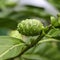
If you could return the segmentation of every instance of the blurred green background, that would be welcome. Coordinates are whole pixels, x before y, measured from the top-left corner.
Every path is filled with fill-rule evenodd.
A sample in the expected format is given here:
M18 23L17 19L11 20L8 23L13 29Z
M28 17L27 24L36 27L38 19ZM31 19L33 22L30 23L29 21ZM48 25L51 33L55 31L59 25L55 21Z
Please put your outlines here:
M44 25L45 26L50 24L50 17L53 16L57 17L57 15L60 11L60 0L0 0L0 36L6 36L6 35L19 38L22 36L16 31L17 27L17 24L21 21L25 19L30 19L30 18L34 19L38 19L41 20ZM37 44L39 45L35 46L29 50L24 54L23 55L20 59L20 57L13 60L60 60L60 43L57 43L59 44L52 42L54 43L49 42L47 43ZM58 30L54 31L56 30L52 30L51 32L50 30L50 34L53 36L55 36L55 35L60 37L60 35L57 34L60 34L60 30L56 31ZM14 59L9 59L12 60ZM52 33L53 31L53 35ZM45 39L47 39L46 37ZM50 40L49 38L48 40ZM32 57L31 55L32 53Z
M35 18L35 19L40 19L44 23L44 25L48 25L50 21L50 16L52 15L53 16L57 17L57 13L59 13L60 10L60 0L42 0L42 1L41 0L40 1L39 0L35 0L35 1L33 0L32 1L29 1L29 0L0 0L0 35L6 35L8 31L10 31L10 30L15 30L16 29L17 25L19 23L19 21L23 20L23 19L26 19L26 18ZM34 3L32 4L32 2ZM33 1L34 1L34 2Z

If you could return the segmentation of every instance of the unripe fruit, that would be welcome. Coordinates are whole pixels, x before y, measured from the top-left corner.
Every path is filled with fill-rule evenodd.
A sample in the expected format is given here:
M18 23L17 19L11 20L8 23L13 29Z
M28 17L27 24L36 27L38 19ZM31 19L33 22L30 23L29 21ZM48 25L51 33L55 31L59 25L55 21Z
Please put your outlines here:
M20 33L27 36L34 36L39 35L44 27L42 23L38 20L34 19L27 19L22 21L18 24L17 29L19 32Z
M20 39L22 39L22 35L20 34L19 33L17 30L13 30L9 32L9 36L12 37Z
M52 16L51 18L51 22L52 26L56 27L60 27L60 15L59 13L57 18L56 18Z
M52 26L56 26L54 27L58 26L58 22L56 18L52 16L51 18L51 22Z

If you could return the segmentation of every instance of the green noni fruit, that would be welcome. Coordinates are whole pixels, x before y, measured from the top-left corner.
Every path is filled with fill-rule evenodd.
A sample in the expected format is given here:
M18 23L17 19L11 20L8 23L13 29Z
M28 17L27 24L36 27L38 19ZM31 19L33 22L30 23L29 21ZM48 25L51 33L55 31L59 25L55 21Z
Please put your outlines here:
M42 23L38 20L34 19L27 19L22 21L18 24L17 29L19 32L20 33L27 36L34 36L39 35L44 27Z

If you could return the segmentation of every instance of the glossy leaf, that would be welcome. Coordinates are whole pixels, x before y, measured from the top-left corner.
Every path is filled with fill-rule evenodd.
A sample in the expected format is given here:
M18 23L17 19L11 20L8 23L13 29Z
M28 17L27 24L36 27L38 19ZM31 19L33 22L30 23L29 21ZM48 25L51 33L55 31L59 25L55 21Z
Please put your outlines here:
M25 51L25 55L24 53L21 58L23 58L20 60L24 60L22 59L27 60L60 60L60 52L57 48L57 44L55 43L60 42L56 40L56 41L52 39L47 39L47 42L46 40L43 42L39 41L41 42L39 43L32 48L30 49L26 52ZM50 40L50 41L49 42L49 40Z
M22 50L24 48L24 44L18 39L6 36L0 36L0 60L2 60L14 57L18 55Z

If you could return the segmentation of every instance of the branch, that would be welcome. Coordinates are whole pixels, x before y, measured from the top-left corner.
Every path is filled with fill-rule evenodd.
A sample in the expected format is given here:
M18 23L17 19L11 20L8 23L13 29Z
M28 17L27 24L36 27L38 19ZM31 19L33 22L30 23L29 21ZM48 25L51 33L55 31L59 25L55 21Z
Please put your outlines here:
M25 48L24 49L19 55L14 57L15 58L22 56L25 52L36 45L45 35L44 33L43 35L41 31L41 35L39 35L37 39L32 43L34 44L31 44ZM48 25L48 30L46 31L46 35L52 28L51 24L49 27Z

